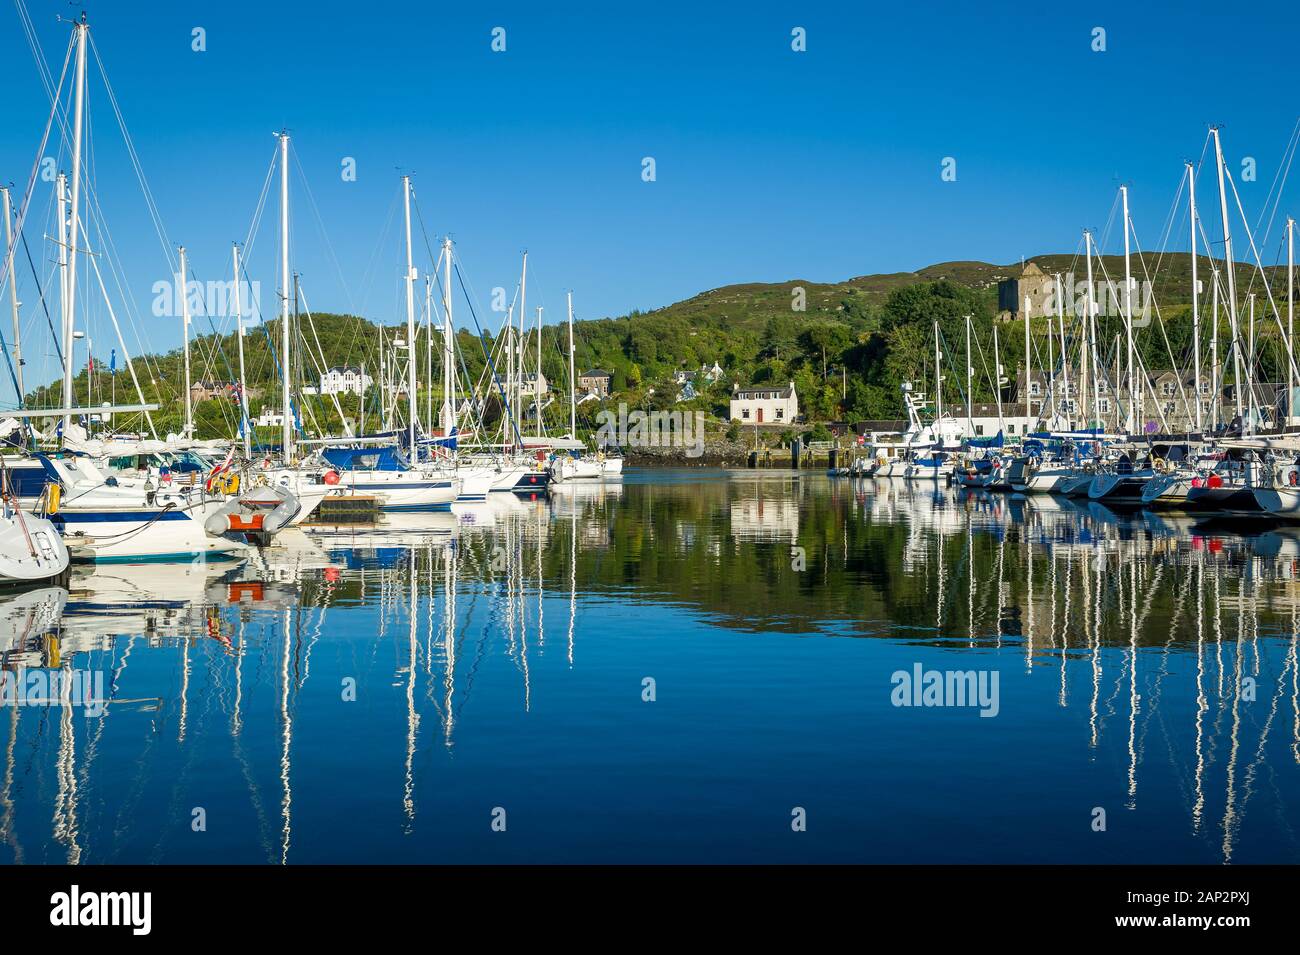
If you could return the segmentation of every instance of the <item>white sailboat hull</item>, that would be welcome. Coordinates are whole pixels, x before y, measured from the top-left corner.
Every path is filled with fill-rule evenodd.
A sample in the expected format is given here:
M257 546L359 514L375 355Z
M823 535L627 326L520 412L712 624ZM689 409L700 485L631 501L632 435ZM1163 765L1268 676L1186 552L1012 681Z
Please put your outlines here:
M1300 519L1300 487L1258 487L1253 490L1255 498L1261 509L1275 516L1293 519Z
M61 532L74 560L135 562L146 561L189 560L200 557L232 555L244 552L248 546L240 542L211 535L204 529L204 521L226 504L222 499L214 499L188 508L169 508L165 506L135 506L122 504L95 508L81 507L62 508L52 516L52 522Z
M14 510L0 516L0 584L36 582L56 577L68 570L70 558L66 545L58 531L48 519Z
M497 469L491 466L477 465L469 465L456 468L456 476L461 482L462 486L456 501L478 501L485 500L499 476Z
M551 473L552 481L556 483L566 483L578 481L596 481L601 479L604 474L602 463L584 458L574 458L565 456L556 459L551 466Z
M461 493L461 480L435 472L403 471L376 471L354 470L340 472L339 488L345 493L370 494L378 498L382 510L447 510Z

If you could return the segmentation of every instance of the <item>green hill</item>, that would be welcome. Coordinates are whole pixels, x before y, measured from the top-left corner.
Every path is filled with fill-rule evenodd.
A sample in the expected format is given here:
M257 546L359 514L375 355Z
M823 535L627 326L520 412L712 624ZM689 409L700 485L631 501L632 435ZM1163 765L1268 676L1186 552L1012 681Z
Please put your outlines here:
M578 322L575 333L578 368L603 367L614 373L612 400L643 408L702 408L725 423L731 384L794 381L809 420L892 418L902 414L899 382L933 376L933 322L939 322L947 368L963 366L965 315L974 316L976 399L992 399L993 331L996 322L998 281L1020 275L1021 266L962 261L935 264L915 272L863 275L833 284L797 280L732 285L709 290L656 310ZM295 380L315 384L321 368L356 364L378 379L382 337L392 378L405 375L391 366L394 342L405 330L349 315L320 314L296 322ZM1138 346L1148 367L1185 366L1190 352L1190 255L1174 254L1133 262L1139 281L1158 264L1154 286L1162 320L1139 332ZM156 417L160 430L178 430L183 417L183 355L177 350L135 359L145 398L164 406ZM269 343L279 341L279 320L251 329L244 344L252 413L278 406L278 366ZM379 389L372 390L363 406L355 396L344 397L337 410L330 399L309 396L304 403L309 431L337 431L342 416L376 425L382 408ZM200 335L192 345L192 379L224 381L236 378L237 340L231 335ZM554 387L566 388L568 339L563 326L551 326L543 335L543 370ZM201 437L231 433L238 413L233 400L213 399L195 405ZM1258 301L1257 334L1265 377L1284 368L1271 315ZM491 341L461 330L462 379L483 380ZM725 370L719 382L696 381L698 396L683 405L672 374L716 363ZM1009 379L1023 362L1023 326L1002 326L999 335L1001 362ZM1032 260L1046 273L1074 271L1076 282L1085 279L1078 257L1046 254ZM76 381L78 401L109 401L110 377L100 371L90 396L84 368ZM28 394L30 407L58 405L58 384L54 383ZM1099 319L1098 339L1109 344L1123 327L1114 316ZM1239 293L1262 292L1262 285L1245 266L1239 267ZM1106 256L1096 270L1118 280L1123 274L1123 257ZM134 388L120 367L115 392L119 401L134 400ZM424 334L417 337L420 382L426 381ZM1038 318L1035 349L1044 349L1046 325ZM1279 294L1285 295L1284 268L1270 277ZM1212 263L1202 257L1198 266L1208 288ZM557 401L548 412L559 421L567 414ZM948 387L951 395L965 385L953 376ZM1221 316L1220 335L1227 343L1227 321ZM587 419L595 406L584 404Z

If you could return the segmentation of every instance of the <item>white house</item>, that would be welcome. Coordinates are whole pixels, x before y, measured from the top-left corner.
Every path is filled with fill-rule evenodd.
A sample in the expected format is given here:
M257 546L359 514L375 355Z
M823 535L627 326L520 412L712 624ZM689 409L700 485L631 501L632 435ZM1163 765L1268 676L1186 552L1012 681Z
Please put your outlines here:
M734 386L730 406L730 419L746 424L783 424L793 422L798 415L798 402L793 381L784 386L774 386L740 389L738 385Z
M969 409L969 419L966 406L960 403L944 409L945 418L950 417L961 426L967 437L993 437L1000 431L1008 438L1025 436L1035 427L1042 428L1044 423L1031 421L1023 404L1003 403L1000 414L996 403L975 403Z
M270 409L265 409L254 421L255 425L261 427L279 427L283 425L284 421L284 416L281 412Z
M319 393L323 395L346 393L363 395L373 383L373 379L361 369L353 366L339 366L330 368L321 376L319 389Z

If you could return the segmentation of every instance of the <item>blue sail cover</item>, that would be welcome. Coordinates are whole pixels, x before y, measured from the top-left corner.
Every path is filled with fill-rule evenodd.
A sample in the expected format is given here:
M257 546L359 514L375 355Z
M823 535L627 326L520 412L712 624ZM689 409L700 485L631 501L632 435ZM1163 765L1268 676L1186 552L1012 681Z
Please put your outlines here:
M995 436L970 438L966 440L967 447L978 448L1000 448L1004 446L1005 441L1003 433L1001 429Z
M366 470L395 471L408 470L408 465L395 447L332 447L323 451L322 456L333 467L339 470Z
M426 438L419 441L420 446L439 448L451 451L457 450L458 444L458 427L453 427L449 435L442 437Z

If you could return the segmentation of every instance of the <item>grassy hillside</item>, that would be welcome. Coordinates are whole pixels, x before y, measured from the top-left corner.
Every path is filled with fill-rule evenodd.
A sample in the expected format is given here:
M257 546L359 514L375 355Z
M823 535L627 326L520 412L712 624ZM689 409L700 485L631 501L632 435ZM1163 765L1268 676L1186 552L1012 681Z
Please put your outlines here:
M897 417L902 411L898 383L909 378L927 380L933 376L933 322L939 322L948 370L964 365L965 315L974 316L976 400L993 397L993 343L998 281L1021 274L1021 266L962 261L935 264L916 272L864 275L833 284L793 280L723 286L652 311L579 322L575 333L579 368L602 367L614 372L614 400L645 408L700 408L725 423L732 384L795 381L803 411L813 420ZM390 356L404 329L378 326L358 316L320 314L296 327L295 380L315 384L319 368L343 364L362 365L377 378L381 351ZM1190 348L1190 255L1180 254L1160 258L1154 286L1163 321L1140 331L1137 343L1148 367L1186 366ZM160 403L159 430L178 430L183 414L181 351L136 359L145 399ZM280 337L278 319L250 331L245 344L252 413L278 405L278 366L270 344ZM192 348L193 379L226 380L235 378L237 343L234 335L199 336ZM364 412L360 401L353 397L340 400L341 410L322 398L305 400L309 430L337 431L340 415L356 420ZM1277 376L1283 367L1275 325L1262 298L1257 304L1257 335L1264 376ZM554 325L543 336L543 370L554 386L567 388L566 334ZM200 435L231 434L237 413L232 401L208 400L196 405ZM716 363L726 372L718 383L697 382L698 396L683 405L672 373ZM1023 326L1001 326L998 345L1005 376L1012 379L1024 360ZM479 381L493 343L461 330L462 374ZM84 368L76 381L78 401L102 402L110 398L110 376L99 373L91 396ZM1046 273L1074 271L1076 282L1085 279L1077 256L1047 255L1033 259ZM1098 332L1107 352L1123 325L1116 317L1100 318ZM29 407L57 405L56 383L29 394ZM1107 256L1096 270L1118 280L1123 275L1123 257ZM377 389L367 396L364 414L370 426L378 422L381 400ZM1263 287L1245 266L1239 268L1239 295ZM135 393L123 368L118 370L117 400L132 400ZM425 399L425 337L418 338L421 408ZM1140 281L1158 262L1148 255L1145 266L1135 258L1134 272ZM1036 320L1035 349L1045 349L1046 325ZM1208 288L1212 263L1203 257L1197 265ZM957 396L965 383L951 373L947 393ZM1271 279L1279 294L1285 295L1285 275L1279 269ZM560 422L567 414L556 401L549 411ZM596 407L585 403L582 415L589 421ZM528 365L533 366L536 344L530 339ZM1227 319L1221 319L1221 340L1228 340ZM1033 359L1040 368L1046 356L1041 350Z

